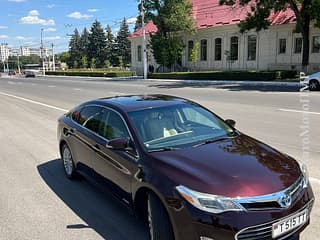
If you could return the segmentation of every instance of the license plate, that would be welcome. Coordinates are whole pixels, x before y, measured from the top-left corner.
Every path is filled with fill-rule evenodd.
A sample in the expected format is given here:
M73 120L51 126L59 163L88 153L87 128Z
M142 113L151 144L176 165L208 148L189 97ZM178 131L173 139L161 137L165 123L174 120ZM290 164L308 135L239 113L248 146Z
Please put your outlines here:
M278 222L273 224L272 227L272 238L275 238L288 232L302 225L307 222L308 218L308 209L305 209L305 210L287 218Z

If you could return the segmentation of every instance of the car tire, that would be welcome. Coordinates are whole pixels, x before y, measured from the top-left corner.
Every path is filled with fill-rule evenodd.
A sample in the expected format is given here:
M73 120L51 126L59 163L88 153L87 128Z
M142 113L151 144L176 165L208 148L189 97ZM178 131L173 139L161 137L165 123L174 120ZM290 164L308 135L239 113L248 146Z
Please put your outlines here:
M318 81L314 79L312 80L310 80L309 85L309 90L311 91L320 90L320 85L319 81Z
M67 178L72 179L74 179L76 175L76 171L75 166L72 155L71 151L67 144L64 144L61 149L61 157L65 174L66 174Z
M147 214L149 231L151 240L174 240L174 236L171 223L167 212L160 199L152 192L148 194L148 200L147 202L148 206L148 210Z

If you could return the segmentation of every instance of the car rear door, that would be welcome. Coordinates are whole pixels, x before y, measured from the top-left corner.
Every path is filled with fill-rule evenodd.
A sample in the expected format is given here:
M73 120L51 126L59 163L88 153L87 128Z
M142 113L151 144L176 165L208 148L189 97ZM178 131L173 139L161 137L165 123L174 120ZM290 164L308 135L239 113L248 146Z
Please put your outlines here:
M87 174L91 175L93 168L93 159L95 155L93 146L98 138L97 133L100 122L99 122L103 115L103 108L99 106L93 105L84 106L79 113L79 115L76 119L77 124L70 128L70 136L68 140L70 143L71 150L74 156L76 163L78 169L83 172Z

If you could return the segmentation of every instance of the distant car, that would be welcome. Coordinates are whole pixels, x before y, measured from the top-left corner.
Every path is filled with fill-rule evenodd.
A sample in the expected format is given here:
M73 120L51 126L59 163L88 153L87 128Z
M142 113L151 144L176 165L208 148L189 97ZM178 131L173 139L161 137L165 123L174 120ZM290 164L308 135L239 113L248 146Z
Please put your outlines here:
M16 75L16 72L14 71L9 71L8 74L8 75L12 76L10 75Z
M301 83L308 86L310 91L320 90L320 72L316 72L318 73L315 73L311 75L303 77L303 81L302 79Z
M35 73L32 71L25 71L25 76L26 78L31 77L35 77Z
M82 103L58 119L58 132L59 146L62 162L66 176L73 179L77 172L95 181L99 185L116 196L118 200L143 218L148 226L151 240L262 240L299 239L299 234L309 223L314 197L305 165L299 163L292 158L236 130L234 120L224 120L197 103L177 97L161 95L145 95L141 96L125 96L99 99Z

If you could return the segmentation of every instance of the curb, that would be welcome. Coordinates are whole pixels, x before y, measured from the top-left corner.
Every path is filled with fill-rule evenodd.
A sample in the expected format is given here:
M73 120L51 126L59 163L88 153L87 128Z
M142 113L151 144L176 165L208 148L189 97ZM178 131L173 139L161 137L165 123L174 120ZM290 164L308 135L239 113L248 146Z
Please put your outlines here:
M129 80L136 81L144 81L165 82L183 82L193 84L200 83L216 85L225 85L229 84L236 85L257 86L278 86L297 87L306 86L302 83L298 82L290 82L268 81L252 81L226 80L192 80L170 79L148 79L144 80L142 76L125 77L111 78L94 77L76 76L72 76L52 75L47 75L44 77L49 77L70 78L75 78L93 80L97 80L97 79L109 81L112 80L122 81L121 80L125 81Z

